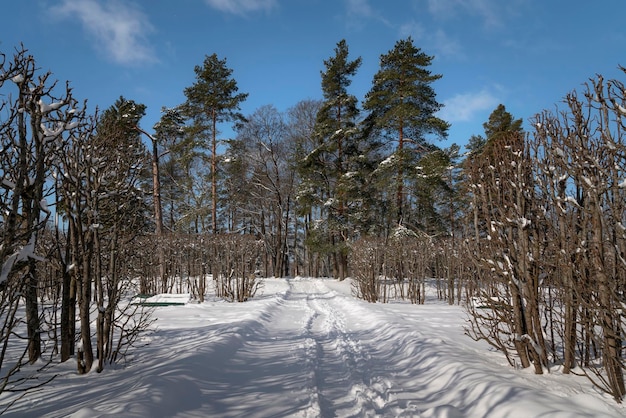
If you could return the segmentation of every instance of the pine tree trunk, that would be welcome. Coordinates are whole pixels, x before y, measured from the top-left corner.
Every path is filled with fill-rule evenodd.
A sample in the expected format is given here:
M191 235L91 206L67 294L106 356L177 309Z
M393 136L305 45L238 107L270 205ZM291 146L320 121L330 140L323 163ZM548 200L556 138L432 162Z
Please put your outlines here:
M212 143L211 166L211 183L212 205L212 230L213 234L217 234L218 231L217 226L217 134L216 130L217 120L217 115L215 109L212 109Z
M167 286L166 282L165 257L163 238L164 227L163 226L163 219L161 197L161 191L159 167L159 160L157 142L155 138L149 135L152 143L152 167L153 189L154 216L155 218L155 232L157 240L157 251L159 267L159 278L163 288ZM140 293L147 293L143 288Z
M403 205L404 201L403 197L404 173L403 169L404 159L403 152L404 144L403 125L401 120L400 125L398 133L399 137L398 150L399 163L398 167L397 190L396 202L397 208L397 218L396 220L398 225L402 224L403 212Z

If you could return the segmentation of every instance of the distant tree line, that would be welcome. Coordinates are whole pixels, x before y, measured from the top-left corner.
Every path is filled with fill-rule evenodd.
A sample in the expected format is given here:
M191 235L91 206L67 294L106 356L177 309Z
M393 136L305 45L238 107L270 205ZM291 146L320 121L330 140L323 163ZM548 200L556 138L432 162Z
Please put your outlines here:
M502 352L513 366L584 374L618 401L624 399L624 321L626 249L625 87L619 80L592 79L582 95L568 94L565 111L536 114L531 133L500 104L484 124L484 134L470 137L464 154L456 144L442 149L436 141L447 137L449 124L437 116L441 107L432 84L442 76L429 71L432 60L407 37L380 58L380 67L362 101L350 93L351 81L361 65L361 58L350 58L347 42L340 40L321 70L321 100L304 100L282 113L269 103L246 116L239 111L248 94L240 93L226 60L210 54L195 70L195 82L184 90L186 102L162 109L161 118L151 130L140 127L146 106L122 97L106 110L91 112L74 98L70 85L58 86L49 73L39 74L33 57L23 48L0 60L0 148L0 390L27 390L38 372L26 366L45 358L52 363L75 358L79 374L124 359L151 324L150 312L131 296L170 292L188 293L201 303L212 289L215 297L242 302L254 297L263 277L305 276L352 278L355 295L373 303L399 299L425 304L427 282L435 284L440 299L468 306L468 336L483 339ZM231 123L236 136L224 139L219 128Z

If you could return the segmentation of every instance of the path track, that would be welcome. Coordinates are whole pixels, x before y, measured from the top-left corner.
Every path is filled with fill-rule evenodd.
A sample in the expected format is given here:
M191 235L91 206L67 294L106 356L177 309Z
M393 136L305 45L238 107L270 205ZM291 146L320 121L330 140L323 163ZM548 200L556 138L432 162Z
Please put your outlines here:
M361 345L359 336L364 330L357 331L348 329L345 309L345 297L334 292L318 280L294 279L289 281L289 289L273 308L268 309L261 317L258 326L252 327L253 331L246 335L242 345L220 361L220 371L216 370L208 404L214 409L213 413L221 415L263 412L282 416L291 414L311 417L362 416L368 411L373 412L384 407L383 392L385 385L371 375L368 365L370 357L369 348ZM293 410L271 410L285 404L274 398L287 396L293 399ZM250 397L253 392L255 398L247 402L242 396ZM245 411L247 405L252 410Z

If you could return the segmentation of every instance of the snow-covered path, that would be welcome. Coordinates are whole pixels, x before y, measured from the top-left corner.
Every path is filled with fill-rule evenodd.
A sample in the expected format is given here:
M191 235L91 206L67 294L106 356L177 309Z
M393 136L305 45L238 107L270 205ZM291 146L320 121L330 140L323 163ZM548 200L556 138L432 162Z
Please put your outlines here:
M39 391L27 394L9 410L8 416L85 417L367 417L373 416L460 417L616 417L625 416L626 410L592 389L584 378L565 377L557 373L541 376L509 368L501 355L463 335L463 312L461 308L434 301L420 306L405 304L369 304L352 297L348 281L297 279L267 279L263 293L245 304L233 304L217 301L156 309L158 330L151 336L150 345L137 351L143 356L123 368L110 368L98 375L76 376L73 364L62 365L55 371L61 375ZM0 405L9 400L0 397Z
M359 344L359 334L348 329L347 325L357 318L347 320L344 300L320 281L302 280L290 280L288 289L259 315L258 320L248 324L240 330L241 338L231 339L218 350L204 353L207 360L202 381L203 403L199 416L285 416L294 415L315 417L322 416L353 416L376 410L385 404L368 372L369 349Z

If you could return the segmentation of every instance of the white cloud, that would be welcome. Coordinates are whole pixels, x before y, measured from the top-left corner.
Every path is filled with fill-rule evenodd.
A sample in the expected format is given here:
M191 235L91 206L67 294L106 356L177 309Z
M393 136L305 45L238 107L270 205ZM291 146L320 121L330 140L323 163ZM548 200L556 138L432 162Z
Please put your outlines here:
M76 19L80 21L85 31L95 39L98 49L102 49L108 57L118 64L127 65L134 65L142 63L156 61L155 55L146 38L148 33L154 30L146 16L139 10L127 2L116 0L105 1L89 0L62 0L60 5L50 8L52 15L65 19Z
M245 15L251 12L262 11L269 11L277 6L277 0L204 0L211 7L224 12L240 15Z
M361 28L366 20L372 20L380 22L387 26L391 26L388 20L383 17L382 13L372 8L368 0L345 0L348 24L353 27Z
M422 39L426 33L425 29L423 25L413 20L413 21L401 25L399 30L401 38L405 38L409 36L413 37L415 39Z
M410 36L424 45L424 49L428 51L429 54L433 54L437 57L443 56L450 57L460 58L464 57L461 47L457 40L452 38L444 31L441 28L434 31L429 31L421 24L415 21L402 24L399 29L400 36L404 38Z
M478 15L484 22L485 26L501 26L503 23L503 15L508 5L509 1L502 2L501 0L428 0L428 10L435 18L445 19L468 13L472 15Z
M348 15L352 17L359 17L368 18L377 17L378 14L374 12L367 0L346 0L346 4Z
M439 55L450 57L457 57L455 58L463 57L464 55L458 42L454 39L449 37L445 31L438 29L433 35L431 40L430 40L433 45L435 51L437 51Z
M484 89L478 92L474 93L457 94L449 99L443 101L444 107L438 114L439 117L449 122L465 122L472 121L477 114L484 111L492 111L500 103L499 99L486 89Z

